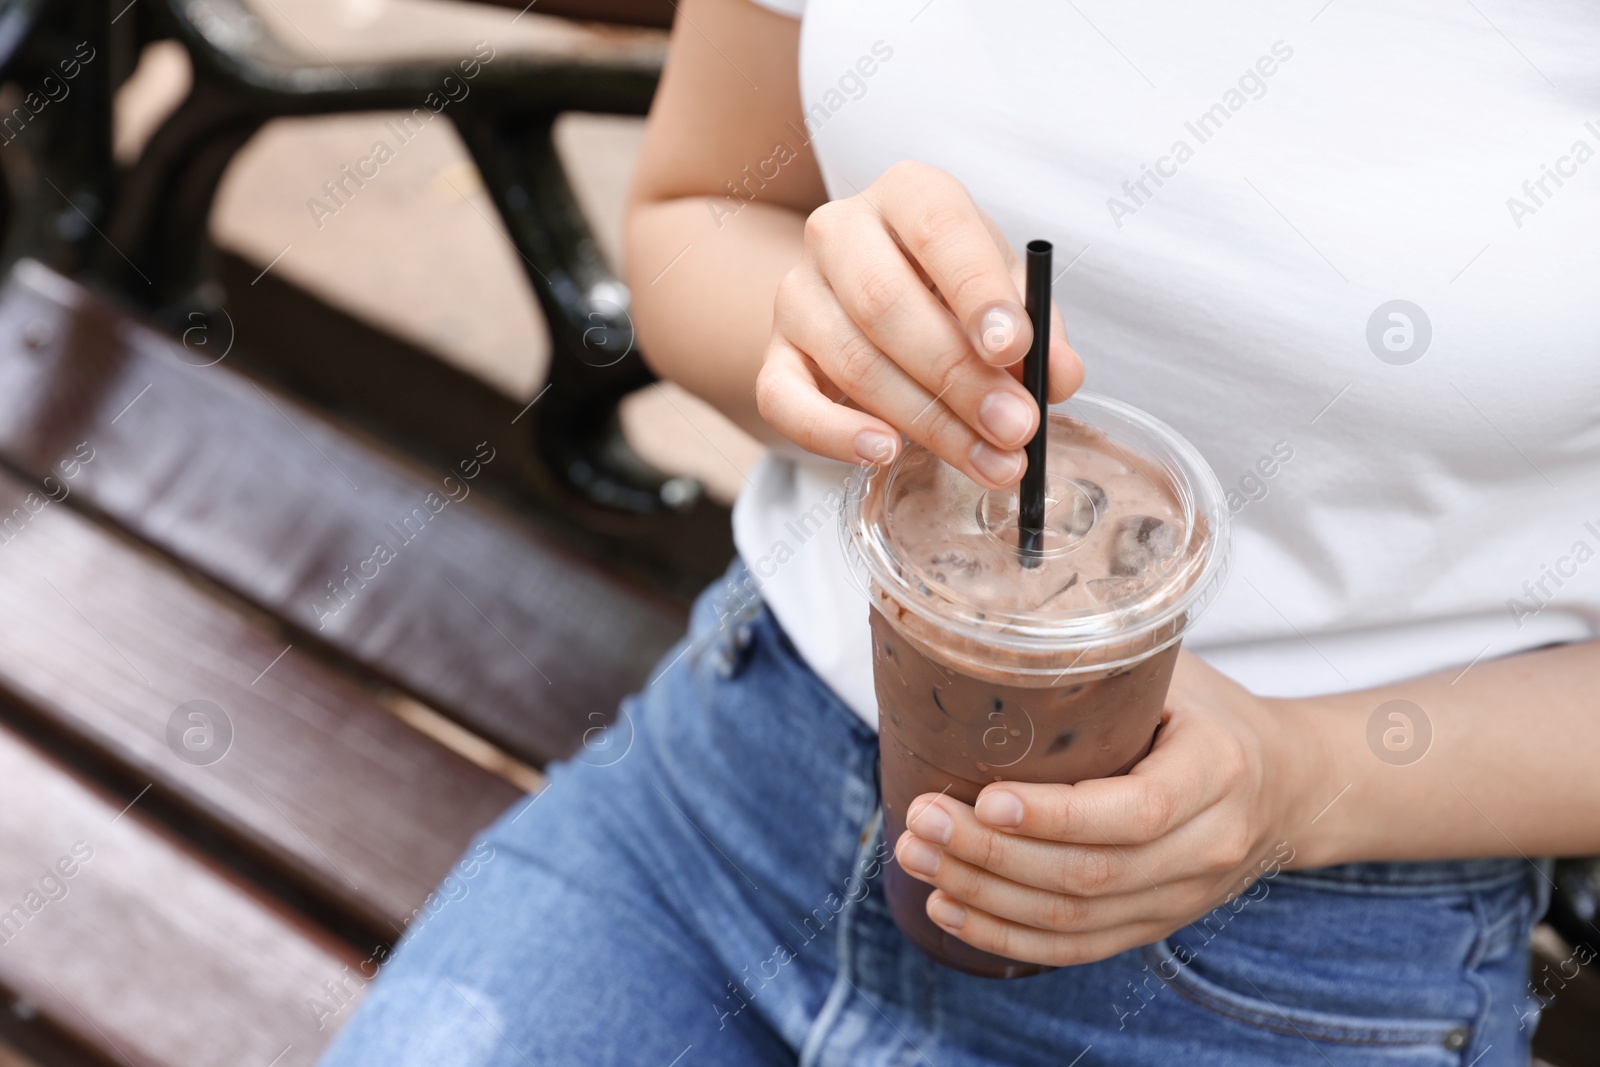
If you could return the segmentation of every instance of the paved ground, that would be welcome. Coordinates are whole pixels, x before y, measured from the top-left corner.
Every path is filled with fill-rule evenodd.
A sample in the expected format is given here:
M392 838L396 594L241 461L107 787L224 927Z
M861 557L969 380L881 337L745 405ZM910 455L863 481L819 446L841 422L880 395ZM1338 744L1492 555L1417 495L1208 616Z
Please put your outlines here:
M541 387L548 350L542 318L525 281L524 268L505 236L475 169L448 122L431 123L334 214L317 217L307 205L342 167L369 153L375 140L395 141L383 124L394 116L381 113L273 122L241 152L222 185L211 225L218 243L265 267L282 253L272 268L345 310L420 345L515 397L530 400ZM470 54L475 40L488 40L498 52L558 48L571 29L559 21L495 7L435 0L257 0L257 14L288 47L340 63L359 58ZM730 501L761 448L718 414L668 385L637 395L624 407L624 423L639 449L662 466L704 479L715 496ZM558 124L558 142L601 245L614 262L620 258L620 213L641 132L641 119L570 114ZM175 44L151 48L118 100L118 155L130 157L188 85L187 60Z

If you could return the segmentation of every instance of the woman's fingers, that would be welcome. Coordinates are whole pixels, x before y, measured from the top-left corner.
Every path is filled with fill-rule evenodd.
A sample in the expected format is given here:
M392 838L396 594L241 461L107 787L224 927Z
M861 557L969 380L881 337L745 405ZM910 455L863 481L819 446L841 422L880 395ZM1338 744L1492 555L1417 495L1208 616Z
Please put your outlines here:
M1014 783L1000 783L986 787L975 804L977 820L989 826L1039 839L1090 844L1136 845L1155 841L1182 826L1220 798L1224 783L1202 766L1184 765L1179 773L1146 773L1085 781L1074 785Z
M1082 781L1074 785L1001 782L983 789L974 805L977 821L995 828L1045 840L1094 844L1137 845L1153 842L1177 830L1223 798L1246 772L1249 762L1245 748L1234 736L1204 717L1169 713L1152 750L1126 776Z
M839 404L825 396L814 366L804 354L780 337L773 337L757 380L757 403L764 419L785 437L814 454L846 462L889 463L895 456L902 440L893 427L869 413Z
M1051 403L1059 403L1066 400L1083 384L1084 370L1080 357L1070 346L1062 313L1058 304L1052 301L1051 312L1052 331L1048 355L1050 366L1050 386L1049 399ZM999 229L985 213L984 219L993 237L1005 251L1013 282L1020 291L1025 283L1026 267L1013 253ZM1008 368L1020 381L1021 365L1015 364Z
M908 833L948 861L950 857L1008 880L1056 893L1085 897L1102 897L1162 889L1194 879L1225 877L1251 861L1251 840L1237 833L1223 807L1213 807L1157 841L1141 845L1095 845L1052 841L994 830L978 822L967 806L952 802L955 811L945 844L928 834L940 831L939 804L930 809L922 798L917 799Z
M891 167L874 185L874 195L869 200L931 280L964 330L974 351L994 366L1007 366L1025 356L1033 336L1001 245L992 236L985 219L959 181L942 171L922 163L904 162Z
M955 178L926 165L907 163L890 168L866 193L825 205L807 219L804 260L784 281L776 301L771 367L757 380L760 411L778 431L822 456L857 459L894 454L883 435L903 433L990 489L1016 484L1027 464L1021 450L1038 428L1039 409L1019 383L1020 361L1031 343L1031 330L1019 300L1017 256ZM1058 309L1052 308L1051 399L1064 400L1082 380L1082 366L1067 344ZM841 392L860 412L830 412L821 405L838 401Z
M1031 398L1011 374L975 359L969 338L935 295L922 284L906 255L884 230L882 221L870 208L858 204L842 207L817 244L818 265L829 289L850 320L873 343L969 425L1001 450L1015 450L1027 441L1038 424L1038 412ZM779 328L791 336L806 322L786 322L780 313ZM851 393L853 399L871 409L872 397ZM832 374L822 353L802 343Z
M955 900L1001 918L1041 929L1063 932L1087 932L1110 929L1139 921L1171 919L1177 921L1208 903L1209 885L1202 879L1156 887L1144 882L1132 891L1089 896L1056 892L1006 878L942 850L907 832L896 846L896 860L907 873L937 888Z
M1052 327L1051 343L1049 348L1050 384L1049 399L1051 403L1059 403L1068 399L1082 385L1084 378L1084 368L1080 358L1068 341L1064 319L1059 307L1052 301L1051 317Z
M1139 921L1111 929L1077 933L1065 933L1040 929L998 917L964 904L936 890L927 901L926 913L935 924L974 947L1005 957L1061 967L1098 961L1135 947L1153 942L1171 932L1173 925L1149 920Z
M982 407L969 383L953 382L934 392L907 369L880 349L837 302L822 298L828 287L820 276L800 270L783 283L791 298L780 302L775 330L784 343L809 356L824 375L857 405L929 449L982 485L997 488L1015 483L1026 463L1018 448L998 449L978 435L956 406ZM786 437L784 405L776 393L764 394L765 389L794 382L792 378L777 378L770 382L758 378L758 403L763 413ZM846 442L845 434L859 432L861 425L833 419L826 424L836 426L830 448L821 454L835 456L855 445ZM1005 373L969 360L970 368L1003 379ZM795 293L808 286L819 292Z
M1243 858L1234 856L1235 846L1232 836L1209 830L1206 818L1184 822L1162 839L1140 844L1052 840L993 828L980 821L972 808L950 798L929 794L916 799L909 810L908 827L911 833L946 853L1011 880L1055 892L1084 896L1099 896L1140 891L1225 868Z

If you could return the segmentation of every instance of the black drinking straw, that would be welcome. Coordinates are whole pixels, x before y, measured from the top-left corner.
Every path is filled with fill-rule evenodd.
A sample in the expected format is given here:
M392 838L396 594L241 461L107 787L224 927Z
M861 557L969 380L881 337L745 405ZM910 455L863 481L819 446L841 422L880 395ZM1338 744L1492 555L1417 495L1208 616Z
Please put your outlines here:
M1033 397L1039 410L1039 426L1026 446L1027 466L1019 489L1019 546L1022 565L1030 569L1038 566L1040 561L1046 499L1046 457L1049 379L1048 358L1050 331L1052 244L1044 240L1032 240L1027 246L1025 293L1026 308L1033 330L1032 343L1023 363L1022 382Z

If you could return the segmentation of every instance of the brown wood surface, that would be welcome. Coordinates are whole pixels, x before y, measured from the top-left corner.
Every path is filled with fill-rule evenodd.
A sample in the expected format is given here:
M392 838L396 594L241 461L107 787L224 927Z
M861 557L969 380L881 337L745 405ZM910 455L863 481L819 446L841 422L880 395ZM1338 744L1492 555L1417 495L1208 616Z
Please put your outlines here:
M323 983L342 984L357 998L360 986L343 978L347 966L358 972L362 957L277 909L144 820L136 807L123 811L131 798L103 796L7 730L0 727L0 950L0 987L111 1062L134 1067L303 1067L311 1064L351 1007L340 1008ZM328 1004L333 1021L320 1030L312 999Z
M394 937L479 830L516 799L520 790L404 723L376 700L372 691L336 673L272 627L186 579L170 561L125 542L61 503L44 503L44 486L30 488L0 473L0 618L0 692L126 767L164 797L170 796L383 936ZM196 700L213 703L231 724L232 744L222 748L219 721L201 758L222 757L199 765L181 760L169 737L169 722L179 713L180 731L207 728L177 709ZM114 456L100 451L66 487Z
M97 455L70 484L76 499L325 644L404 688L515 754L536 764L577 749L586 732L612 717L621 696L647 682L652 665L683 629L680 610L610 576L472 489L472 482L411 466L221 364L206 366L227 339L195 335L183 345L134 323L75 285L33 263L23 262L0 294L0 458L40 478L85 442ZM394 554L388 562L370 563L380 542ZM348 580L346 603L335 598L332 583Z
M268 261L250 262L224 249L214 256L217 279L226 295L227 314L239 341L228 357L228 366L277 383L281 388L424 463L447 468L487 438L499 454L478 478L479 489L609 571L663 593L682 611L704 587L722 574L735 555L729 508L705 497L683 510L642 515L596 506L558 483L534 447L534 426L557 398L555 390L523 413L530 397L515 399L433 353L331 304L278 269L262 272Z

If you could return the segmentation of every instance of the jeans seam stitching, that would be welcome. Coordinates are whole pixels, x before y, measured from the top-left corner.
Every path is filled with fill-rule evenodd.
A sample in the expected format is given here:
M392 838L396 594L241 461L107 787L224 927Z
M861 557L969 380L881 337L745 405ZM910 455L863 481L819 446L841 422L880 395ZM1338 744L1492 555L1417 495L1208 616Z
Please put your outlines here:
M1279 877L1286 883L1320 891L1373 896L1399 895L1432 897L1490 891L1504 887L1524 878L1521 873L1490 876L1464 881L1412 882L1367 882L1351 879L1321 878L1308 871L1291 872L1286 870Z
M836 948L838 957L834 982L810 1027L801 1046L797 1067L817 1067L825 1050L828 1033L842 1016L851 991L856 988L852 975L854 969L854 942L852 927L861 901L850 901L847 893L845 905L838 917ZM856 852L851 869L851 875L862 868L863 862L878 841L880 832L869 833ZM881 822L879 808L875 807L865 826L872 828Z
M1309 1020L1292 1012L1275 1009L1276 1014L1248 1006L1248 998L1219 986L1215 993L1208 987L1214 984L1189 973L1181 966L1174 977L1166 981L1180 996L1198 1006L1230 1020L1285 1035L1306 1037L1315 1036L1337 1044L1371 1047L1405 1047L1429 1044L1430 1035L1397 1027L1341 1027ZM1456 1026L1449 1020L1418 1020L1415 1031L1437 1031L1440 1038ZM1166 942L1158 942L1144 948L1147 961L1162 959L1156 947Z
M1472 1022L1472 1037L1462 1049L1462 1059L1474 1051L1480 1058L1488 1049L1477 1050L1476 1046L1485 1039L1494 1008L1493 986L1479 971L1487 959L1490 944L1499 938L1499 930L1505 921L1512 921L1516 930L1521 931L1531 926L1533 906L1527 894L1520 895L1512 914L1499 921L1492 921L1481 895L1475 893L1472 898L1472 909L1480 931L1464 968L1465 978L1478 995L1479 1006Z

